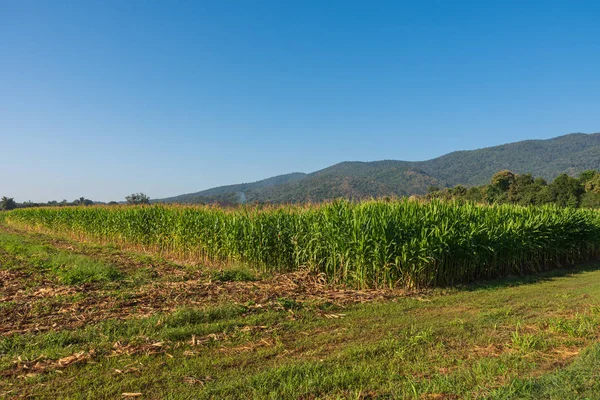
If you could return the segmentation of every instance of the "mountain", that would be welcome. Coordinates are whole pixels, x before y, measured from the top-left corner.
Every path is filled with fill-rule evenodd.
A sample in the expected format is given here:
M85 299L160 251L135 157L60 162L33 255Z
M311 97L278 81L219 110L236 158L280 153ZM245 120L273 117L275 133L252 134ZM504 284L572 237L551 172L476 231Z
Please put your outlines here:
M369 162L343 162L309 174L295 173L278 176L252 183L224 186L184 195L156 200L160 202L203 203L219 202L225 204L233 204L241 202L270 202L275 203L316 202L341 197L357 199L384 196L402 196L425 193L430 186L449 187L459 184L470 186L488 183L493 174L506 168L516 173L528 173L551 180L563 172L573 176L587 169L600 170L600 133L591 134L575 133L546 140L528 140L475 150L453 152L431 160L415 162L389 160Z
M451 186L458 184L471 185L479 185L487 183L493 174L503 169L508 169L517 173L528 173L551 180L562 173L573 175L588 169L600 170L600 133L590 134L575 133L545 140L528 140L476 150L455 152L427 161L414 163L420 168Z
M153 202L178 203L205 203L207 199L213 199L217 202L223 198L235 197L244 199L243 193L250 191L256 191L278 185L294 182L305 178L307 174L303 173L290 173L269 178L255 182L221 186L193 193L184 194L168 198L153 200Z

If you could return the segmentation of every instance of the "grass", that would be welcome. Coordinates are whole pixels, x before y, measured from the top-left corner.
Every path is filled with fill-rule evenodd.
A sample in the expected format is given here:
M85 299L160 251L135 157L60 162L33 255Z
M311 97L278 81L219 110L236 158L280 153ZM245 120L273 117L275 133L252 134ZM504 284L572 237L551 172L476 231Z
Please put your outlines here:
M121 398L123 393L142 393L144 398L203 399L390 398L589 399L599 398L600 350L597 341L600 323L600 269L595 264L455 288L437 289L384 300L353 304L336 300L343 287L307 299L307 293L290 291L283 295L262 295L259 289L271 281L250 272L251 279L214 280L220 272L191 274L188 267L165 264L153 257L137 258L114 249L89 248L74 242L66 244L42 235L8 233L0 230L0 274L9 274L0 311L0 326L12 324L15 311L29 315L38 325L15 324L15 330L0 335L0 397L33 396L37 398L96 398ZM72 286L55 273L64 265L77 265L80 257L116 267L121 275L119 279ZM132 261L153 272L139 284L131 284L136 273ZM52 294L39 298L40 290L51 284ZM65 324L63 309L76 316ZM63 244L71 248L66 257ZM75 323L81 314L85 322ZM26 286L34 280L38 286Z
M51 258L51 263L53 270L62 283L69 285L74 285L86 283L101 282L111 282L119 280L123 278L123 273L113 265L108 264L79 255L75 255L62 252Z
M516 379L509 384L492 392L490 397L497 399L594 399L600 398L600 364L600 344L594 344L569 366L543 375L539 377L527 379Z
M11 257L7 267L19 268L29 264L29 271L37 275L41 273L52 275L62 283L69 285L74 285L97 282L112 282L123 278L123 274L116 266L88 257L66 251L60 251L53 247L46 244L40 244L30 240L24 240L17 236L0 233L0 251Z

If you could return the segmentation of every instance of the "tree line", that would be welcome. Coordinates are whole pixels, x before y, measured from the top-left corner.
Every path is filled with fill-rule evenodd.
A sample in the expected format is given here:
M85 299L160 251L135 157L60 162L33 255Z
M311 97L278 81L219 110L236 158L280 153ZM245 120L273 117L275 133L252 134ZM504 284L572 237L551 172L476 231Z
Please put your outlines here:
M458 185L452 188L444 188L430 187L426 198L459 199L480 203L495 204L507 203L522 205L532 205L555 204L561 207L584 208L600 208L600 172L595 170L588 170L581 173L577 178L564 174L557 176L551 183L542 178L536 178L529 174L516 174L508 170L502 170L493 175L489 184L480 186L475 186L468 188L462 185Z
M59 202L57 201L49 201L45 203L37 203L29 201L18 203L13 199L5 196L0 199L0 211L6 211L18 208L41 207L47 207L52 206L56 207L67 206L88 206L98 204L118 205L119 203L115 201L112 201L108 203L96 202L85 197L81 197L70 202L65 199ZM143 193L135 193L125 197L125 199L127 204L150 204L150 198Z
M551 183L540 177L535 178L530 174L517 174L507 170L502 170L493 175L488 185L467 187L463 185L457 185L451 188L430 187L427 194L423 197L429 199L457 199L479 203L496 204L540 205L547 204L555 204L561 207L584 208L600 208L600 172L595 170L587 170L574 177L564 174L559 175ZM60 202L52 201L45 203L37 203L29 202L17 203L14 198L4 197L0 198L0 211L18 208L53 206L87 206L95 204L118 205L115 201L104 203L97 202L81 197L70 202L64 200ZM150 198L143 193L135 193L125 197L126 204L150 204ZM214 198L207 198L201 203L221 203Z

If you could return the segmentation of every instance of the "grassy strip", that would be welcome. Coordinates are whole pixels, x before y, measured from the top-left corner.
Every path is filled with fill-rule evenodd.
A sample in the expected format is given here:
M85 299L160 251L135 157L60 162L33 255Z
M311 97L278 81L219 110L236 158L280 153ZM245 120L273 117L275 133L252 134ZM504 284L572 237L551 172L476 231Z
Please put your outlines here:
M124 274L115 265L106 263L92 258L66 251L60 251L49 245L40 243L34 240L26 239L22 236L5 233L0 231L0 251L3 255L3 269L13 268L22 270L28 264L29 273L33 272L37 274L44 273L57 279L60 283L68 285L75 285L87 283L105 283L118 281L124 278Z
M495 399L560 399L564 400L595 399L600 399L600 344L595 344L588 349L571 365L536 378L526 379L516 379L508 385L498 389L491 393L490 398Z

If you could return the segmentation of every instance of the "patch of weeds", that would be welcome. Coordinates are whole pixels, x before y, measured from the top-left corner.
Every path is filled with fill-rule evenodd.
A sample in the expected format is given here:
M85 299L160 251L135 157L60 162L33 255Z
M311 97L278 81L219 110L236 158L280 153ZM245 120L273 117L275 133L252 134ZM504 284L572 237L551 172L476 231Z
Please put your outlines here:
M58 295L54 297L54 301L58 304L63 304L67 305L73 303L84 300L86 298L86 294L83 292L76 292L76 293L65 295Z
M463 332L470 332L474 330L475 329L473 323L465 321L465 320L458 317L449 322L450 326L454 327Z
M594 305L590 306L590 312L591 314L597 316L595 315L600 315L600 305Z
M18 304L13 301L3 301L5 302L0 302L0 309L6 308L10 308Z
M44 315L49 314L51 313L53 309L53 305L49 302L45 301L36 301L38 302L34 302L31 306L31 313L34 315Z
M293 299L285 298L280 298L276 301L280 306L286 310L290 310L292 311L299 310L302 308L302 304Z
M135 270L131 276L131 280L134 286L142 285L155 279L160 275L154 270L150 268L146 267L142 267Z
M51 260L54 271L62 283L69 285L73 285L96 282L111 282L120 280L124 277L121 271L113 265L104 263L100 261L94 260L84 256L65 253L61 253Z
M517 325L516 329L511 335L511 340L513 348L517 349L523 352L525 352L537 349L541 343L540 338L535 335L521 332L520 325Z
M580 338L583 337L591 337L595 335L598 325L598 321L590 315L577 314L573 319L558 318L551 320L549 324L550 328L555 332L564 333L572 337Z
M213 281L228 282L233 282L254 281L259 280L255 272L247 267L233 267L235 268L230 268L219 271L215 271L211 273L211 278Z
M493 390L487 398L494 399L596 399L600 390L600 380L598 380L598 366L600 362L600 345L594 344L570 365L565 368L560 368L543 375L529 378L525 377L514 379L504 386Z
M68 348L81 344L87 344L89 339L82 337L80 331L65 331L50 331L41 335L28 334L24 335L15 335L6 337L0 340L0 354L4 355L9 354L23 356L24 359L33 358L42 353L51 358L63 356L69 351Z
M418 330L415 326L411 326L411 331L410 335L408 339L408 345L414 346L426 344L434 342L434 336L432 328L428 328L423 330Z

